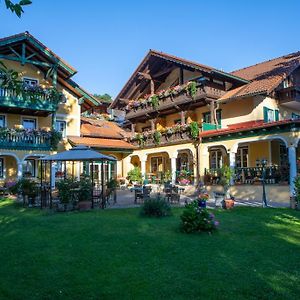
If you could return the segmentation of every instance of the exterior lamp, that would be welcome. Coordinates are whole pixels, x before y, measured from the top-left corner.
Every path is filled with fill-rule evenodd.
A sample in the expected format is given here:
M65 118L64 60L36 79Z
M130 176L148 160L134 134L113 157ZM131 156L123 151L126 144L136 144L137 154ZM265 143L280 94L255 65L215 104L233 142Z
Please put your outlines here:
M260 162L262 169L262 175L261 179L263 188L262 203L263 208L268 206L267 203L266 192L265 187L265 183L266 171L267 159L263 158L263 160L262 158Z

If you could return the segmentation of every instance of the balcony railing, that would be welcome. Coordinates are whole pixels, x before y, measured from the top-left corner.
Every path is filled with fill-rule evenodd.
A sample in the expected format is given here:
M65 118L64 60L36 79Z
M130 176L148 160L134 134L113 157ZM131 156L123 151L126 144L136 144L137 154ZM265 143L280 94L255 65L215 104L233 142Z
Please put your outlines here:
M189 131L187 131L189 130L171 133L166 133L168 132L161 133L161 138L160 136L159 142L154 140L153 133L149 133L147 137L138 139L133 139L132 142L135 146L143 148L168 145L174 144L191 142L192 138Z
M57 103L51 99L50 95L39 93L31 93L30 96L19 92L15 89L8 88L4 88L0 87L0 107L35 110L51 112L56 111L57 107Z
M262 167L248 167L244 168L235 168L234 176L234 180L235 184L261 184L262 174ZM266 184L288 184L289 180L289 166L266 166L265 180ZM222 174L221 169L205 169L205 173L204 180L205 184L210 185L219 184Z
M203 122L202 125L202 131L206 131L211 130L221 129L222 128L221 125L219 125L208 123Z
M175 106L179 107L178 106L194 101L207 98L215 99L219 98L226 93L212 83L205 83L205 85L198 83L196 85L196 90L195 95L191 96L184 88L175 94L175 95L171 93L166 95L167 94L162 94L161 95L159 91L157 97L158 95L159 101L157 107L151 105L151 102L144 100L139 101L135 101L130 109L127 108L126 119L130 119L157 111L161 111L167 109L169 109Z
M0 128L0 149L5 149L28 150L50 150L56 148L58 141L59 143L59 138L54 136L59 133L55 132L50 132L42 130L26 130L16 129Z
M300 101L300 87L296 86L292 86L290 87L284 88L278 91L277 92L277 97L278 97L280 101L285 102L298 101L296 102Z

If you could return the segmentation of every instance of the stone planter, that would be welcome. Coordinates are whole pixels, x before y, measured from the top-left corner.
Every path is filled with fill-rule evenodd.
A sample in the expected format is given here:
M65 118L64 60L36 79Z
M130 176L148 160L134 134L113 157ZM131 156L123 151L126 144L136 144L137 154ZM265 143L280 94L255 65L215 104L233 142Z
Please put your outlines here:
M230 199L225 199L223 202L223 208L226 209L232 209L234 206L234 200Z

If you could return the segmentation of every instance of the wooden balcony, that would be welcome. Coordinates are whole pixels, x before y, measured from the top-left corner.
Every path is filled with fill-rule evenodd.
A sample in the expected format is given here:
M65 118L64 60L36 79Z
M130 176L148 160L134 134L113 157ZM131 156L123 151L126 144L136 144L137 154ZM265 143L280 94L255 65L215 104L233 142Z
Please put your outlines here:
M53 112L57 110L57 105L48 95L44 94L38 94L29 96L21 93L18 93L16 89L0 88L0 107L1 111L3 111L12 113L33 114L42 116L46 116Z
M177 95L172 95L165 97L160 97L159 101L159 105L157 109L155 109L150 105L142 105L132 109L126 113L126 119L129 120L138 118L148 116L156 112L163 113L164 111L169 113L173 110L178 112L178 109L186 104L190 104L194 101L195 106L199 106L199 100L203 100L207 98L212 99L217 99L224 95L225 91L221 90L216 86L212 83L207 83L204 85L198 84L196 93L194 97L189 96L186 91L182 91Z
M284 88L277 91L277 97L279 100L281 104L296 103L300 103L300 87L296 86L292 86L290 87Z
M187 131L177 132L169 134L167 133L163 133L161 134L161 138L159 144L155 142L152 134L148 134L150 135L144 140L143 141L139 140L132 140L132 142L136 147L145 148L151 148L159 146L167 146L175 144L180 144L193 142L194 141L191 136L188 130Z
M0 128L0 149L28 150L43 150L48 151L56 147L55 142L53 139L53 132L48 132L41 130L30 130L16 129Z

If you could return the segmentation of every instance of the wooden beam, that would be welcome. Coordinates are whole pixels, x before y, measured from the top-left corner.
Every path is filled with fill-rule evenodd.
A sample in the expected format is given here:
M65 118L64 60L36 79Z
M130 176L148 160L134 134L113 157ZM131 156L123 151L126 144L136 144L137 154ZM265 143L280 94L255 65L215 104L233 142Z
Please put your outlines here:
M129 99L119 98L119 101L124 103L127 104L128 104L130 100Z
M21 61L21 65L25 65L26 61L26 47L25 43L22 43L22 50Z
M25 58L25 63L27 63L40 66L47 67L51 67L54 65L52 64L31 60L29 60ZM19 58L7 55L4 55L0 54L0 59L10 60L13 61L21 62L23 61Z
M18 57L21 58L21 55L11 47L8 48Z
M151 78L150 74L142 72L138 72L138 75L140 75L149 80L152 80L152 76Z
M166 74L167 73L171 71L174 67L173 65L169 67L168 68L161 71L153 75L152 78L156 78Z

